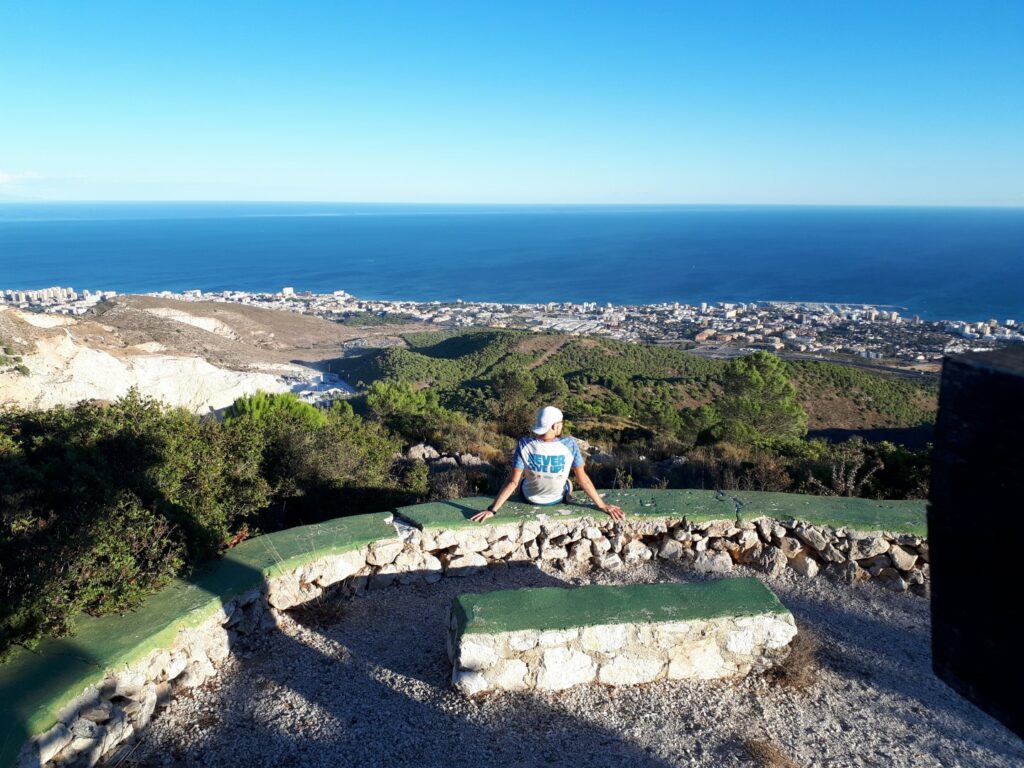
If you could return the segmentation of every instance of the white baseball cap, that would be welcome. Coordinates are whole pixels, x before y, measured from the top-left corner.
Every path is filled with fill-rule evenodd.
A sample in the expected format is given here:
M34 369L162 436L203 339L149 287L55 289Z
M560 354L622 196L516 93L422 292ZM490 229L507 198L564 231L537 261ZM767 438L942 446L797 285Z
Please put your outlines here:
M535 424L531 430L536 434L546 434L552 426L564 419L562 411L556 407L552 406L543 406L537 413Z

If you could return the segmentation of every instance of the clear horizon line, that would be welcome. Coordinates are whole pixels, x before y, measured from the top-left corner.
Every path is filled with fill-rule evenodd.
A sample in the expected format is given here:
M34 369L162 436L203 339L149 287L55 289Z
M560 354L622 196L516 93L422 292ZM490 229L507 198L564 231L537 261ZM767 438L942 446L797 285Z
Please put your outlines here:
M393 201L367 200L269 199L191 199L186 198L122 199L113 198L95 199L73 199L5 198L0 195L0 205L30 205L34 204L73 205L107 205L188 204L211 205L245 204L260 205L351 205L425 207L431 206L452 207L502 207L511 208L524 207L567 208L688 208L711 207L756 208L881 208L904 209L1000 209L1017 210L1024 209L1024 204L1000 203L871 203L763 202L529 202Z

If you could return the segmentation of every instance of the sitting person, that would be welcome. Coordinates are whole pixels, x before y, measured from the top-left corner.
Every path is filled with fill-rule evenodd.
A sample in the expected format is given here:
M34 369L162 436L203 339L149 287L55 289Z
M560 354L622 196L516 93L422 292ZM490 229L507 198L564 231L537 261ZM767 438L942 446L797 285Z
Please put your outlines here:
M585 471L583 458L576 440L571 437L562 437L563 413L555 406L545 406L538 411L535 426L531 429L535 436L520 439L515 453L511 477L489 508L471 517L473 521L482 522L495 515L501 507L518 488L525 501L537 505L549 505L561 502L570 504L573 487L569 478L570 470L574 473L580 486L600 510L616 520L624 519L624 511L619 506L606 504L600 496Z

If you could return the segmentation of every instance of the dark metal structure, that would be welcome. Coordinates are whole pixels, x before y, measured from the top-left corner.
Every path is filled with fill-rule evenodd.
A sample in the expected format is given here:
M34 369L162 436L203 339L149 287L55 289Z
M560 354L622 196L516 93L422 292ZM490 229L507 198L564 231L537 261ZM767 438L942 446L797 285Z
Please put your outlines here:
M1024 347L948 356L943 371L933 457L928 523L931 569L933 666L936 674L955 690L1024 738L1024 644L1022 638L1024 562L1023 518L1024 514Z

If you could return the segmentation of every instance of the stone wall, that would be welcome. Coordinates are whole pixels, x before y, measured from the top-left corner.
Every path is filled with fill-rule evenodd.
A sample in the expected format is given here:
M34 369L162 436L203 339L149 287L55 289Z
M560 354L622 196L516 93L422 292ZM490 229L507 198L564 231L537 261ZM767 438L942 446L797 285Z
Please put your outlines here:
M546 561L563 570L593 567L614 571L626 565L655 558L679 561L701 572L727 573L740 564L778 576L788 568L811 578L823 573L850 583L876 579L895 590L925 593L929 579L929 554L927 540L916 535L857 531L846 527L814 526L797 521L763 518L751 521L722 520L694 524L671 518L615 523L608 518L561 521L556 519L435 532L412 531L410 538L416 547L438 561L446 573L458 573L497 564Z
M499 516L489 525L425 532L396 519L399 538L383 540L287 571L224 603L214 616L200 625L180 630L169 647L154 650L140 662L109 674L61 709L56 725L25 744L18 758L19 768L52 764L90 765L130 747L130 740L176 692L203 684L244 638L275 629L282 611L323 597L329 588L341 595L357 595L366 590L462 575L487 567L500 568L541 561L563 570L594 568L614 570L628 564L657 558L680 562L702 572L727 573L740 563L775 575L789 568L806 577L830 575L849 582L876 580L894 589L926 592L929 579L928 542L918 536L872 533L763 518L751 521L726 520L695 524L676 518L627 520L618 524L609 519L540 520L506 523ZM565 681L554 672L562 653L571 670L584 643L590 643L592 631L586 640L581 636L547 647L539 661L537 685L556 689ZM602 666L603 682L641 682L642 674ZM727 671L749 662L729 650L724 627L720 669ZM654 675L682 676L683 663L677 660L675 670L666 664ZM713 665L692 661L689 673L701 678ZM640 627L628 634L635 646L643 643ZM507 672L513 687L516 674Z
M453 684L468 696L490 690L560 690L592 681L614 686L648 683L660 679L712 679L743 675L753 671L762 671L783 658L797 630L791 614L768 613L751 616L714 618L682 622L623 623L554 630L529 630L490 634L458 635L453 624L448 653L453 665Z

